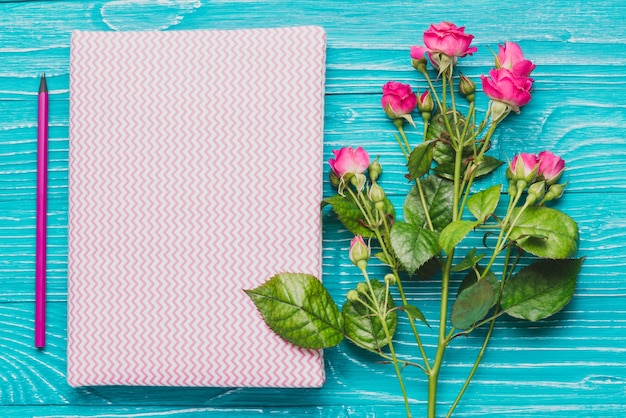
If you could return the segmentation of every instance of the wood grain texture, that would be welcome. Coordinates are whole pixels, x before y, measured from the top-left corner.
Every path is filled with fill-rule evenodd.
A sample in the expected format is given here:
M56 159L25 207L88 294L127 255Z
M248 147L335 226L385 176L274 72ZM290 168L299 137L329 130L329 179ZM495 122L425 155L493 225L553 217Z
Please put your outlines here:
M401 416L403 408L393 370L346 343L326 351L327 383L320 389L287 390L222 388L70 388L65 381L69 90L69 39L72 30L177 30L250 28L316 24L325 27L328 37L325 125L325 160L337 147L362 145L385 165L382 183L394 203L400 205L409 186L403 178L404 163L393 138L395 129L379 108L381 85L390 80L408 82L420 89L426 87L408 61L408 46L421 43L421 33L430 23L447 20L466 26L480 52L460 62L462 72L475 79L493 65L489 49L506 40L519 41L527 56L537 63L533 101L498 129L492 154L505 160L517 152L547 149L564 156L569 167L563 179L570 182L566 196L556 205L576 219L580 228L580 256L586 257L573 301L557 316L533 324L505 319L498 324L484 362L457 411L459 416L619 417L626 414L626 131L626 8L625 1L567 0L505 2L489 0L360 1L177 1L153 2L113 1L48 1L0 2L0 416L204 416L259 415L331 417ZM48 241L48 346L41 352L33 347L35 244L36 133L36 94L40 72L45 70L50 90L49 236ZM333 295L340 299L359 279L346 254L351 237L327 209L323 214L323 279ZM450 404L469 369L481 340L481 330L452 344L441 379L441 403ZM409 282L406 289L429 318L436 318L438 293L436 282ZM406 370L415 416L420 416L425 399L425 378L419 371ZM413 354L407 322L400 322L400 352ZM434 331L421 327L428 351L434 352ZM502 169L493 179L476 185L477 189L504 179ZM487 100L479 96L478 109L484 112ZM481 245L481 236L473 236L468 244ZM325 195L333 192L326 182Z

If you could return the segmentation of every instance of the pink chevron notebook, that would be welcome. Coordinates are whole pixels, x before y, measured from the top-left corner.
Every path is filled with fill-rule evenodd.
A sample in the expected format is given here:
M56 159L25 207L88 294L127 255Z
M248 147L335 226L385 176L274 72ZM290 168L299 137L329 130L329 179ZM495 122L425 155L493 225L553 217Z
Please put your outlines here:
M291 28L221 31L128 32L76 32L72 34L70 68L70 174L68 329L68 381L72 386L117 385L319 387L325 382L322 351L297 349L271 333L243 289L257 286L279 271L303 271L321 277L320 213L322 178L322 134L325 63L325 32L316 26Z

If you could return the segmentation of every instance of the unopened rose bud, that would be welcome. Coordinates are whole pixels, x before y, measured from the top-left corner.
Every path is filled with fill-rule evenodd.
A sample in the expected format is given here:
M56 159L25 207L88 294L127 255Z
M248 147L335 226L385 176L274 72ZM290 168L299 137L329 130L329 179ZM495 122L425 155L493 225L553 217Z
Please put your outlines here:
M475 94L476 87L474 82L470 79L464 75L460 75L460 79L459 88L460 94L465 97L468 102L473 102L475 98Z
M534 154L524 153L520 153L514 157L506 172L506 176L510 180L518 182L517 186L518 190L523 190L527 184L531 183L534 181L537 174L539 162L537 158ZM524 184L523 185L519 184L521 180Z
M532 184L528 189L528 193L529 195L533 195L537 200L540 199L544 196L545 192L545 181L540 181Z
M413 67L422 73L426 73L426 67L427 63L426 52L427 51L425 47L412 46L410 50L411 62Z
M378 203L383 203L386 197L386 195L384 189L376 183L373 183L368 193L368 196L372 202L376 205Z
M377 157L369 166L368 169L370 180L374 183L379 177L382 172L382 166L379 162Z
M356 291L360 294L367 294L368 292L368 287L366 283L364 282L359 282L356 287Z
M566 184L552 184L548 189L543 198L542 203L544 203L553 200L558 199L563 195Z
M389 273L385 275L384 279L385 283L389 286L392 286L396 284L396 278L394 274L390 273Z
M417 105L418 109L419 110L424 113L425 112L431 113L433 111L435 106L431 94L429 90L427 90L418 97Z
M370 256L370 250L369 246L365 243L361 235L356 235L351 242L349 253L350 261L362 270L364 271Z
M348 301L355 302L361 302L359 294L356 290L353 289L348 291L346 296Z
M542 197L545 193L545 181L540 181L534 183L529 186L525 203L528 206L532 205Z

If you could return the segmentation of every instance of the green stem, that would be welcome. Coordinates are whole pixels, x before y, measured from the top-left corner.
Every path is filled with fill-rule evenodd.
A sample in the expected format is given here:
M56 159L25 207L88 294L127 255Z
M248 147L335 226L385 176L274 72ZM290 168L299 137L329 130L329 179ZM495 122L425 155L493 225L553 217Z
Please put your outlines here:
M411 147L404 131L403 126L403 120L399 118L394 120L394 124L397 128L404 142L404 146L406 147L407 153L409 156L411 153Z
M390 332L386 322L386 312L387 306L384 307L385 311L384 314L381 310L381 307L379 303L375 303L375 312L381 323L389 348L392 360L403 396L404 401L407 414L407 418L411 418L411 413L410 406L406 389L397 357ZM375 301L377 302L376 294L371 284L367 271L364 268L362 271L370 292Z
M451 406L445 418L449 418L460 401L471 381L478 367L482 360L495 325L496 318L493 318L491 322L480 351L474 364L470 372L457 396L455 400Z
M490 320L490 325L474 364L455 400L451 406L446 417L446 418L450 417L456 407L461 399L470 383L482 360L494 328L496 320L503 312L496 307L493 315ZM502 275L502 279L500 283L500 287L498 291L498 300L499 300L504 286L505 280L509 267L511 252L511 248L508 247L505 257ZM484 321L472 328L472 330L487 322ZM515 267L513 266L511 270Z
M394 261L393 265L389 265L394 275L403 306L408 305L408 303L402 284L397 267L395 265L395 253L392 257L391 252L387 247L386 242L381 235L378 229L375 232L386 260L390 262ZM420 352L424 361L424 368L427 373L430 369L430 364L427 355L415 324L415 320L409 312L406 312L409 319L410 325ZM390 228L383 213L382 213L384 225L388 235L389 234Z
M429 120L425 119L423 119L424 123L423 136L423 141L424 143L427 139L427 135L429 126Z
M435 231L431 218L429 211L429 207L426 201L425 193L424 192L423 187L419 178L417 179L416 180L416 184L421 203L423 208L426 221L428 226L431 231Z
M401 138L397 135L394 135L402 152L408 162L409 156L409 155L406 150L405 151L404 145L400 139Z
M462 214L467 203L467 201L470 195L470 190L474 180L476 176L476 168L470 173L470 177L467 181L463 179L460 192L464 197L459 210L461 214ZM491 138L496 128L497 124L492 124L484 139L483 138L483 143L478 154L475 157L475 161L478 161L485 153L491 140ZM471 106L475 105L472 101Z
M432 94L436 101L439 108L440 112L443 116L447 131L452 135L452 128L449 121L447 112L446 97L446 83L445 85L446 76L442 77L443 87L442 89L443 97L440 99L433 84L431 79L426 71L422 72L425 77L430 88Z
M497 256L502 250L501 246L504 241L505 237L505 231L508 229L507 225L511 216L513 210L521 197L523 190L518 189L516 196L511 196L508 208L504 219L501 225L501 229L493 252L491 257L480 278L484 278L490 270ZM506 235L508 238L508 233Z
M381 351L376 349L372 349L371 347L364 345L358 341L351 338L348 335L344 334L344 337L356 346L377 355L387 361L393 362L393 358L389 355L388 355ZM413 366L425 371L424 367L420 364L406 360L401 359L397 358L398 362L402 364L402 366Z
M452 105L454 125L456 136L460 144L463 144L465 140L464 135L462 138L460 135L458 120L458 117L456 109L456 101L454 91L454 87L452 75L454 73L451 71L447 71L448 82L450 90L450 97Z
M456 150L455 159L454 186L453 191L453 215L452 220L455 221L459 219L462 213L459 212L460 208L459 203L460 198L460 194L462 162L462 156L463 148L460 143L456 145L455 152Z
M438 378L446 348L449 341L446 335L449 286L450 274L454 253L453 249L448 256L442 271L442 282L440 306L440 315L437 350L434 361L428 377L428 418L436 418L436 402Z

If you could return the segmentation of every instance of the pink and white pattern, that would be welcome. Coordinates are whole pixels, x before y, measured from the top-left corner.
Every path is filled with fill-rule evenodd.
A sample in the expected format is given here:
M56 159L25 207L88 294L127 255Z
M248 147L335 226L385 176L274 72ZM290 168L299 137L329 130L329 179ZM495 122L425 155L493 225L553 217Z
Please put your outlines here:
M117 385L319 387L325 379L322 351L297 349L270 332L243 289L257 286L279 271L300 271L321 277L320 203L322 183L322 133L325 62L325 32L319 27L220 31L124 32L74 32L71 39L70 174L68 329L68 381L72 386Z

